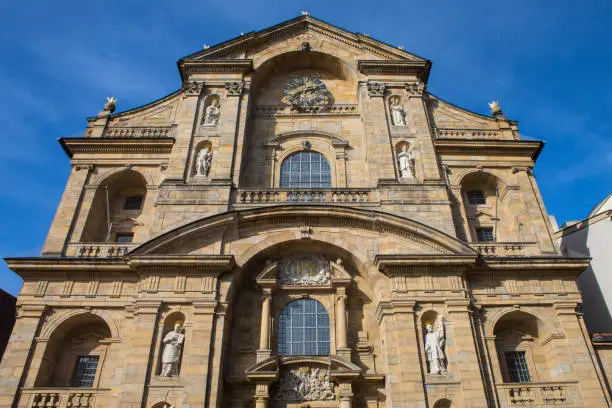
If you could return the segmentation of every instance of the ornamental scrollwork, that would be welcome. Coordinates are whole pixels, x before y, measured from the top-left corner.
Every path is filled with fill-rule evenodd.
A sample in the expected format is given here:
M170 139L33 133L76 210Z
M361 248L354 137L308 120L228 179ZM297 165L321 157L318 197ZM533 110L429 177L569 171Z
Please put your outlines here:
M322 285L330 282L330 263L322 257L317 255L303 255L285 259L279 263L278 279L281 284L288 285Z
M183 89L185 90L185 95L188 96L199 96L203 88L204 82L190 81L189 82L185 82L183 85Z
M324 368L316 368L303 366L298 368L282 370L275 395L273 400L280 401L322 401L333 400L337 397L334 383L329 380L329 371Z
M367 87L368 95L371 97L383 97L384 95L385 89L386 87L384 83L380 82L369 82L367 83Z
M426 90L426 86L427 85L422 82L410 82L405 84L405 88L409 96L423 96L423 95Z
M242 82L227 82L226 84L225 82L225 86L228 96L240 96L242 93L244 87L244 83Z

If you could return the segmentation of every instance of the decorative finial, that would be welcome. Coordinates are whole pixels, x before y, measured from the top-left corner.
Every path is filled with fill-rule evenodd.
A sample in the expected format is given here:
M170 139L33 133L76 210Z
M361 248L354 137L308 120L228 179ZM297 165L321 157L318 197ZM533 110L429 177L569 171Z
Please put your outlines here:
M310 15L309 14L309 12L305 10L302 10L301 13L301 15L306 16Z
M244 32L240 32L240 35L243 36L244 34Z
M203 45L203 49L208 49L211 47L209 45L205 44Z
M404 46L403 45L399 45L397 48L400 50L404 50Z
M494 114L500 113L502 111L500 106L499 101L493 101L489 103L488 104L491 110L491 113Z
M108 97L107 95L106 99L107 101L104 105L104 110L110 111L112 113L116 110L116 106L117 98L113 97Z

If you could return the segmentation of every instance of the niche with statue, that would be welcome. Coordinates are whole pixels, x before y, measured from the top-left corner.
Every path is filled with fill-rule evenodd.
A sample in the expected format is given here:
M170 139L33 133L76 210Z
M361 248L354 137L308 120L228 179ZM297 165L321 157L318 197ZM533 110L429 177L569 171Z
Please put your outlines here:
M204 141L199 143L196 147L195 152L193 163L193 173L192 173L194 177L209 177L213 156L213 147L211 141Z
M175 312L168 315L164 321L163 328L161 332L160 351L159 363L156 372L161 377L178 377L180 373L181 363L185 341L185 334L184 330L185 316L182 312Z
M200 124L207 127L213 127L217 125L219 120L221 110L220 107L220 96L216 94L212 94L207 96L204 100L203 108L202 113L202 118Z
M400 180L404 182L416 182L416 165L415 167L416 161L414 152L410 143L405 141L403 141L396 144L396 155Z

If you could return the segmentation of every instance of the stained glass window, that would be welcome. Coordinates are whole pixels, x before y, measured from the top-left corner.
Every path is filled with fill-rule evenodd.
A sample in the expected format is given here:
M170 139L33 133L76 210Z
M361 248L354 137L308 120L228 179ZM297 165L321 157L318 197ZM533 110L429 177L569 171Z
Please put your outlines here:
M280 188L331 188L331 168L324 156L320 153L312 151L300 151L289 156L282 162L280 172Z
M505 352L505 357L509 375L510 377L510 382L530 382L530 378L529 371L527 365L526 359L526 355L525 351L513 351L511 352Z
M80 387L89 388L93 387L95 377L97 369L99 358L98 356L82 356L78 358L77 363L72 383L72 387Z
M329 355L330 351L330 321L328 313L325 309L318 301L311 299L298 299L286 305L281 314L279 320L279 332L278 351L280 355Z

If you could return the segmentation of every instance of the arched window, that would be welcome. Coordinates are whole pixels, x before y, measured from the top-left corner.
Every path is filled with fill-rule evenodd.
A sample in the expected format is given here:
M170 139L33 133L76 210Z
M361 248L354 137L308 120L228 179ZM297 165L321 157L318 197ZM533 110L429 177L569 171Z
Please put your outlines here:
M280 170L280 188L331 188L331 169L329 163L321 153L310 151L300 151L289 156L282 162Z
M311 299L298 299L287 304L280 314L278 338L278 351L280 355L329 355L330 351L330 321L328 313L325 309L318 301Z

